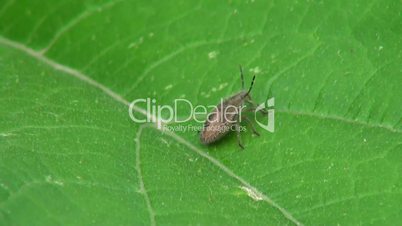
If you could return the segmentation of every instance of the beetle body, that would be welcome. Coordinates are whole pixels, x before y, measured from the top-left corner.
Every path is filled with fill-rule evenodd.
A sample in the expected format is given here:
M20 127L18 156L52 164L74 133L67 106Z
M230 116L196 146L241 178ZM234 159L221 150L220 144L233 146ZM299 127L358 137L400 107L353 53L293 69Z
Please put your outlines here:
M238 93L233 95L224 101L218 104L214 109L208 116L208 119L205 121L203 129L201 132L200 139L201 143L206 144L210 144L215 142L219 140L227 134L233 127L238 121L238 116L242 109L245 100L248 96L247 91L242 91Z
M238 92L227 99L218 104L210 114L209 114L200 134L200 140L202 144L208 145L213 143L219 140L229 133L234 127L237 133L238 144L242 148L244 148L241 143L240 136L240 128L239 123L241 119L241 113L243 109L245 101L251 102L250 92L254 83L255 75L248 90L244 90L244 79L243 74L241 66L240 68L242 85L242 91ZM253 126L252 128L254 133L258 135ZM249 123L250 121L246 118Z

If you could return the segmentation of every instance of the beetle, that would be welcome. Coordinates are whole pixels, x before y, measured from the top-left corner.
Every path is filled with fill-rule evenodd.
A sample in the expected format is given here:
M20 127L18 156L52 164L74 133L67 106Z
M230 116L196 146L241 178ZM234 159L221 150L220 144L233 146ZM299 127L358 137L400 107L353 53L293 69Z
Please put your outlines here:
M242 85L242 89L240 92L236 93L225 100L222 100L207 117L207 119L205 122L200 134L200 140L202 144L208 145L213 143L219 140L228 134L234 128L237 134L237 138L238 144L242 150L244 148L241 140L240 133L240 122L242 118L240 113L243 111L245 102L252 104L255 108L256 104L251 99L250 93L254 84L255 79L255 75L254 75L250 86L248 90L245 90L244 83L244 77L242 68L240 65L240 73ZM252 130L255 135L259 136L259 134L254 127L251 121L247 117L243 117L251 126Z

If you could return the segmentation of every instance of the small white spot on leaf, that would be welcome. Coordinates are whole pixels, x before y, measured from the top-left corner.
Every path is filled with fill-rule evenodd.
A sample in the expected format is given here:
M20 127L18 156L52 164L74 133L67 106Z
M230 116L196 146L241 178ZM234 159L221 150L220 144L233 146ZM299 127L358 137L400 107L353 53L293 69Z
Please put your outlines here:
M3 183L0 183L0 187L1 187L6 190L9 190L9 187Z
M241 189L246 192L248 196L252 198L252 199L256 201L260 201L263 200L263 197L259 194L254 191L250 188L245 186L240 186Z
M218 90L221 90L225 88L228 84L229 83L223 83L219 85Z
M51 175L47 175L45 178L45 180L47 183L54 184L60 186L64 186L64 182L60 180L57 180L53 179Z
M215 59L219 53L218 51L212 51L208 53L208 58L211 59Z
M64 182L59 180L54 180L54 184L61 186L64 186Z
M261 69L257 66L255 67L250 69L250 73L251 72L255 74L257 74L261 73Z
M210 97L210 93L208 93L208 94L203 91L201 92L201 96L208 98Z
M174 85L170 84L168 85L163 89L167 90L171 89L173 86Z
M0 133L0 136L5 137L16 135L12 133Z
M140 37L139 40L136 41L129 44L128 48L130 49L133 48L137 48L143 43L144 39L143 37Z

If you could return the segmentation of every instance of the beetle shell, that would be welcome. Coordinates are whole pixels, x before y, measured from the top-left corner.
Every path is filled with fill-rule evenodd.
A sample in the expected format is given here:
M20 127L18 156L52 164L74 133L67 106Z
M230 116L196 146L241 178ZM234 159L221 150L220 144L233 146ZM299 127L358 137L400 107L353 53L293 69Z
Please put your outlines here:
M206 144L210 144L215 142L219 140L226 135L237 122L238 113L240 112L245 100L248 96L246 91L242 91L236 94L235 94L216 106L212 112L208 115L208 119L205 121L204 126L202 130L200 135L200 139L201 143Z

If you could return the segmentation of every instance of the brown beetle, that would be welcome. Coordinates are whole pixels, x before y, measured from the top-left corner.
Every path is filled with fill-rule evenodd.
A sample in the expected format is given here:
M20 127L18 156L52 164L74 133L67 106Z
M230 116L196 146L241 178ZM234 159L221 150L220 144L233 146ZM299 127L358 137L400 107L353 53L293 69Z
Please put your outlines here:
M254 134L259 135L255 129L251 122L247 117L241 117L241 113L244 107L244 103L247 102L251 104L255 107L255 103L251 99L250 93L254 83L255 75L254 75L250 86L248 90L244 90L244 79L242 67L240 65L240 71L242 86L242 91L239 92L233 95L216 106L213 111L209 114L202 130L200 134L200 142L207 145L215 142L219 140L230 132L234 128L237 134L238 145L243 149L245 149L241 141L240 132L240 122L242 118L243 118L250 124Z

